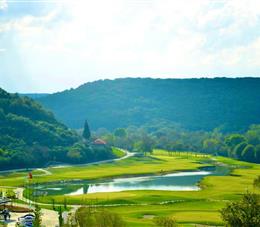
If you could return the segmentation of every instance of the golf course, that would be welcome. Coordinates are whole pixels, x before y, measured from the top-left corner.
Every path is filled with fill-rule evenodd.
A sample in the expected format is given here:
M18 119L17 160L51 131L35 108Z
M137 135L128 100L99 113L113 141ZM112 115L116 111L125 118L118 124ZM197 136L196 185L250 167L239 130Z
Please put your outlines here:
M193 226L197 224L219 226L223 225L219 210L225 206L227 202L240 199L243 194L248 191L257 193L260 189L254 188L253 183L255 178L260 175L260 165L246 162L239 161L229 158L189 152L169 152L162 150L153 150L152 154L140 156L132 156L121 160L113 161L106 163L98 163L86 165L51 167L44 169L38 169L32 170L32 179L28 180L28 171L8 172L0 173L0 186L1 190L23 188L23 197L32 201L37 202L40 206L51 209L54 202L56 206L63 206L65 200L69 208L82 206L94 206L96 210L107 208L121 215L128 225L132 227L154 226L152 218L156 217L165 216L173 217L180 226ZM55 192L61 190L55 185L64 185L67 181L71 192L78 188L71 182L95 182L97 179L107 181L113 179L132 179L146 177L174 176L178 178L178 174L175 176L174 173L179 173L193 174L211 167L218 168L224 168L229 171L222 175L211 175L206 172L196 184L199 189L193 190L127 190L111 192L84 193L72 194L67 193L61 194ZM50 188L52 184L54 193L34 193L40 192L42 187L47 184Z

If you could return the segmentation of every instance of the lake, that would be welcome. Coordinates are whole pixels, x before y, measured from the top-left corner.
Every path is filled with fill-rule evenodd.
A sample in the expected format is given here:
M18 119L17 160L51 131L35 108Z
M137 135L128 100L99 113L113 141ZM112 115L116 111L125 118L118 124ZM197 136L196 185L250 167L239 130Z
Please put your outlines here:
M34 189L36 189L36 194L41 195L77 195L94 193L103 192L114 192L134 190L156 190L179 191L196 191L200 190L198 183L206 176L219 176L228 175L230 171L229 167L221 166L216 166L214 167L204 167L197 171L192 171L178 172L166 174L156 175L142 176L128 177L124 177L112 179L94 180L93 181L87 180L64 181L62 182L51 183L36 185L34 185Z

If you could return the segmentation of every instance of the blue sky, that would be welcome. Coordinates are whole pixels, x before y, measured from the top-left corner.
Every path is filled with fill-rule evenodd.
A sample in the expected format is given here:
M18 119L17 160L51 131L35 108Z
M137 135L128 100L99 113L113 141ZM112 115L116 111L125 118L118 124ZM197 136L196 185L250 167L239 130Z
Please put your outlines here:
M83 83L105 78L132 77L186 78L195 77L217 77L260 76L260 5L258 0L143 0L107 0L49 1L18 1L10 1L0 0L0 86L10 92L54 92L78 86Z

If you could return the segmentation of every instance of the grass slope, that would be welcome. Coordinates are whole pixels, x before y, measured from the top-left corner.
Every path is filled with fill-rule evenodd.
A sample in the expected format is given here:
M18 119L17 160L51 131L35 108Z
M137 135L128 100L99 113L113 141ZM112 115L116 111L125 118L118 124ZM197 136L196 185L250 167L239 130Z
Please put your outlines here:
M152 219L145 218L145 215L160 216L173 216L182 226L192 226L193 223L200 224L223 225L219 211L226 203L227 201L239 199L242 194L247 190L257 192L257 189L253 188L252 182L260 173L260 165L243 162L227 158L198 155L187 153L175 153L170 157L167 152L161 151L155 151L153 155L141 158L132 158L113 163L83 167L55 168L47 169L54 174L46 176L38 177L34 181L41 182L45 182L58 180L79 179L91 179L111 177L126 175L133 175L153 173L156 174L162 171L169 172L196 169L203 165L199 161L212 160L222 165L229 165L234 167L230 176L206 176L200 183L203 190L197 191L187 191L183 192L179 191L130 191L110 193L100 193L75 196L67 196L67 204L122 204L115 207L109 207L109 209L118 213L125 219L130 227L147 227L153 226ZM0 185L22 185L24 181L23 173L0 176ZM56 196L52 197L47 196L39 198L39 202L50 202L53 197L57 204L64 202L64 196ZM172 201L165 204L160 203L164 201Z

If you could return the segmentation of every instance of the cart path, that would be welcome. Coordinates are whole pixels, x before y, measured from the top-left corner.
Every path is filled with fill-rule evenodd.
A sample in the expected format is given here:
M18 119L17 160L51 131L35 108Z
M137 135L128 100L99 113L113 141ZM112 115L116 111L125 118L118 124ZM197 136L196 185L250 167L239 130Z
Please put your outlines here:
M61 165L51 166L44 168L25 168L6 170L0 171L0 174L5 173L9 173L25 171L32 171L34 170L43 172L43 174L34 174L34 176L41 176L52 175L51 171L47 169L56 168L66 168L76 166L80 166L84 167L85 166L89 166L94 165L107 163L124 160L125 159L135 156L136 153L127 151L127 150L119 148L116 148L124 152L125 154L124 156L119 158L113 159L104 160L100 161L93 162L82 164L67 164Z

